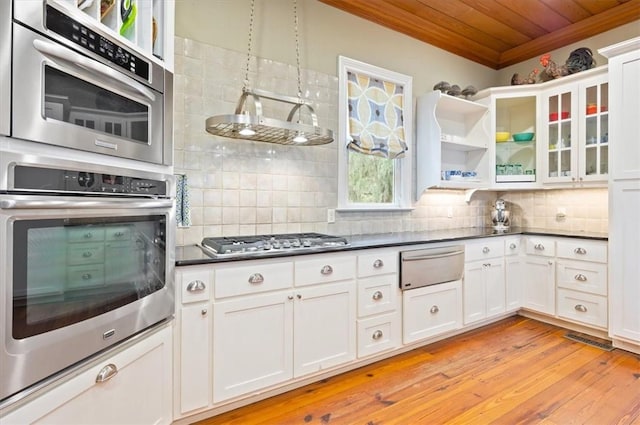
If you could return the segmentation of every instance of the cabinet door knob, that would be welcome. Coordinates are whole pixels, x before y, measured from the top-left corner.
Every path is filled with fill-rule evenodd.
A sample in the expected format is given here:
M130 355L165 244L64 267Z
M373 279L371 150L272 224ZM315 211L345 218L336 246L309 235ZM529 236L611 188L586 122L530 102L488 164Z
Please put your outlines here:
M372 298L374 300L379 300L383 298L383 293L381 291L377 291L373 293Z
M114 377L118 372L117 366L111 363L102 368L99 372L96 378L95 382L98 383L106 382L107 381Z
M326 265L322 267L321 271L320 271L322 275L331 275L329 274L333 273L333 269L330 265Z
M208 310L206 309L202 309L201 311L201 315L204 316L206 316L208 312Z
M511 243L510 245L510 249L516 249L517 247L518 246L514 243Z
M534 245L534 249L542 251L546 250L545 249L544 245L540 243L538 243Z
M248 282L251 284L260 284L264 282L264 278L262 274L260 273L254 273L249 277Z
M579 247L574 249L574 253L581 255L585 255L587 253L586 249L582 248L583 247Z
M378 340L383 337L383 332L380 330L376 330L372 335L372 337L374 340Z
M579 273L574 276L574 279L581 282L585 282L587 281L587 277L583 274Z
M584 305L578 304L579 305L575 305L574 309L579 312L587 312L587 308Z
M296 295L297 299L302 299L302 295L300 294L298 294Z
M191 281L187 286L186 290L191 293L201 292L205 290L206 286L204 282L200 280L194 280L196 281Z
M490 249L488 247L484 247L482 250L483 254L484 252L485 254L490 252Z
M436 305L435 305L430 308L430 312L431 314L435 314L439 312L439 307Z
M294 298L294 296L293 295L289 295L287 298L289 299L287 300L293 300Z
M553 261L549 260L548 263L549 265L553 265Z
M384 262L380 259L376 259L373 264L373 267L377 269L378 268L382 268L384 266Z

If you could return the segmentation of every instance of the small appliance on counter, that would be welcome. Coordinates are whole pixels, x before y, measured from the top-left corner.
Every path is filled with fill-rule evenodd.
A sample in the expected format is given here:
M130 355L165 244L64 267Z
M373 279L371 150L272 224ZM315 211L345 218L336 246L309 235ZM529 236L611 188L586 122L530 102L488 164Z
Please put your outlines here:
M496 230L505 230L509 228L510 222L510 212L506 208L506 202L502 199L497 199L495 203L494 208L491 213L491 216L493 224L493 228Z

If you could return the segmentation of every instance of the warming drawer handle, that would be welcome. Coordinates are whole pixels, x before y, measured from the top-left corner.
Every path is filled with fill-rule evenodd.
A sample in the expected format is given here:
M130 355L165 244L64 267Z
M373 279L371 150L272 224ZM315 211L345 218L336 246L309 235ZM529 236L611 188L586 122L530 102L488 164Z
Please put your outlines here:
M574 279L578 281L583 282L587 281L587 277L583 274L579 273L574 276Z
M254 273L249 277L248 282L251 284L261 284L264 282L264 278L262 274L260 273Z
M574 309L579 312L587 312L587 307L581 304L576 304L578 305L575 305Z
M98 374L95 381L97 383L102 383L107 381L111 379L117 375L118 371L117 366L111 363L103 367Z
M326 265L322 267L320 272L321 272L322 275L329 275L333 273L333 269L330 265Z
M460 250L458 251L449 252L442 254L437 254L420 256L412 257L404 257L403 256L402 261L406 262L415 261L419 261L433 259L442 258L464 254L464 250Z
M191 281L187 286L186 290L191 293L201 292L205 290L206 286L204 282L200 280L194 280L196 281Z
M380 259L376 259L373 264L373 267L377 269L378 268L382 268L384 266L384 262Z

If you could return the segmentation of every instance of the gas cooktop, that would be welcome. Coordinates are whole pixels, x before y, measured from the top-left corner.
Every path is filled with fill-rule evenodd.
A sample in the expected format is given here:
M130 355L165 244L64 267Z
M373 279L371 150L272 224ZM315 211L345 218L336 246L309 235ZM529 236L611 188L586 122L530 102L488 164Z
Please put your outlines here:
M237 256L257 256L266 254L281 253L294 253L308 251L319 251L346 246L350 245L346 238L316 233L295 233L293 234L283 234L248 236L220 237L210 237L202 239L201 248L208 254L215 258L225 258Z

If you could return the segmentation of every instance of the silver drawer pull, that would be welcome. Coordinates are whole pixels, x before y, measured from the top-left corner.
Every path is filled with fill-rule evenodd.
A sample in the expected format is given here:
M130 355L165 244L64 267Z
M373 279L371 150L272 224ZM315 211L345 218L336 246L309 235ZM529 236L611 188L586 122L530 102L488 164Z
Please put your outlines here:
M579 305L575 305L574 309L579 312L587 312L587 307L583 306L585 305L577 304Z
M439 307L436 305L435 305L430 308L430 312L431 314L435 314L439 312Z
M86 253L85 251L82 255L82 257L86 258L90 258L92 255L92 253L88 251Z
M485 254L490 252L490 249L488 247L484 247L482 250L483 254L484 252Z
M82 275L82 279L85 280L90 280L92 277L91 273L85 273Z
M208 311L207 309L202 309L201 312L201 314L203 317L207 315Z
M329 275L333 273L333 269L330 265L326 265L322 267L321 271L320 271L322 275Z
M378 268L382 268L384 266L384 262L380 259L376 259L373 264L373 267L377 269Z
M579 247L573 250L575 254L585 255L587 253L586 249Z
M516 249L517 247L518 246L514 243L511 243L509 247L511 248L509 249Z
M187 286L186 290L191 293L200 292L205 290L206 286L204 282L200 280L194 280L196 281L191 281Z
M264 278L262 274L258 273L254 273L249 277L248 282L251 284L260 284L264 282Z
M372 339L377 340L381 339L383 336L383 332L380 330L376 330L372 335Z
M114 233L115 238L116 237L120 237L124 236L124 232L120 231L118 231Z
M114 377L118 372L118 371L117 367L113 364L108 364L101 369L96 378L95 382L98 383L102 383L107 381Z
M374 300L379 300L383 298L383 293L381 291L377 291L373 293L372 298Z
M574 279L578 281L583 282L587 281L587 277L583 274L579 273L574 276Z
M534 249L542 251L544 251L545 248L543 244L539 243L534 245Z

